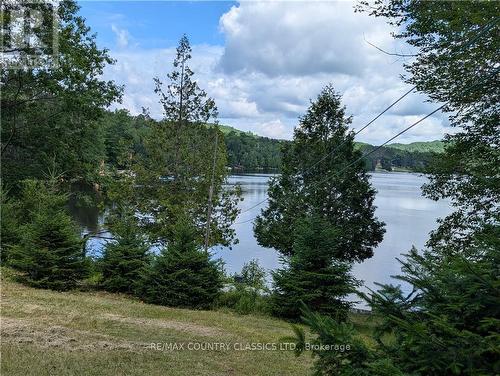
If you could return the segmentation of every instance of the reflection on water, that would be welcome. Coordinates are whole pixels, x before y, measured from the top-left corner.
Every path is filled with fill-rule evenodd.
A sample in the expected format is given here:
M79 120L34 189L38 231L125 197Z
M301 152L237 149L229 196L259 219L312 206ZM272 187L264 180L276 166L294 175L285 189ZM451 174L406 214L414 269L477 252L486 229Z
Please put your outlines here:
M451 210L449 203L443 200L436 202L422 197L420 188L426 181L425 177L417 174L405 173L373 173L370 180L377 191L375 202L377 207L376 214L378 218L386 223L386 231L383 242L376 248L374 257L360 264L355 265L353 271L356 277L364 281L366 287L375 288L374 282L384 283L397 282L391 279L391 275L399 274L400 266L396 259L403 253L408 252L413 245L421 249L428 238L429 232L436 227L436 219L447 215ZM225 263L227 272L232 273L238 272L244 263L256 258L262 266L269 270L275 269L280 266L279 256L276 251L259 246L253 235L253 226L251 221L234 225L239 243L231 248L214 248L214 256L222 258ZM242 212L267 198L268 180L274 175L266 174L232 175L229 180L229 184L241 184L244 200L239 204ZM236 221L243 222L256 216L267 203L241 214ZM97 226L83 212L76 213L87 231L92 231ZM87 245L91 254L99 254L104 240L94 239ZM98 219L97 213L93 212L91 216L96 223Z

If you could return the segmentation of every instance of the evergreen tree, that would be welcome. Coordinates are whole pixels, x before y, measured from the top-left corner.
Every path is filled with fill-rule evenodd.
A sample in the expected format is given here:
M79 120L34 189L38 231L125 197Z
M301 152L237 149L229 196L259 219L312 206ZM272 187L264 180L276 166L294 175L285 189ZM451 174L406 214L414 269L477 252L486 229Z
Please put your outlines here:
M0 188L0 243L1 250L0 251L0 262L4 265L8 262L10 249L20 242L21 235L19 227L20 210L19 205L19 201L9 197L3 188Z
M411 75L406 79L436 100L447 103L445 110L452 112L451 124L463 128L457 134L448 136L445 153L434 167L430 184L426 185L424 191L431 199L449 198L458 210L440 222L440 226L431 236L427 249L420 253L413 249L402 263L403 274L397 278L410 284L414 288L410 294L404 295L399 287L385 286L365 298L382 321L376 331L378 356L395 366L400 373L415 375L491 375L500 373L499 350L500 311L499 250L500 226L498 206L499 195L498 130L498 86L495 79L498 74L497 54L498 46L498 3L470 2L450 2L376 1L372 4L363 1L361 8L377 16L387 17L390 23L403 27L397 37L404 38L419 50L414 62L406 66ZM328 374L331 362L319 364L319 374ZM321 319L317 318L308 322L313 328L321 324ZM352 374L361 374L367 368L360 364ZM333 332L335 323L327 331Z
M207 224L209 208L213 208L211 215L209 245L219 244L230 245L234 240L235 233L231 226L237 215L238 190L222 188L227 177L225 148L222 134L216 126L207 126L215 121L217 114L215 104L193 79L193 74L188 64L191 57L191 50L188 40L185 36L180 40L173 66L173 71L168 75L169 83L164 92L162 81L155 79L156 91L159 95L164 111L164 121L154 123L145 141L145 156L132 165L136 176L131 183L135 186L134 201L138 212L147 213L153 218L147 218L140 224L148 233L152 241L167 244L172 238L175 224L179 218L190 218L196 229L198 241L202 244Z
M136 220L133 214L129 210L122 208L120 218L113 217L111 221L110 228L115 237L114 241L106 244L100 264L102 269L102 274L103 280L102 284L103 288L109 291L116 292L133 293L137 288L145 268L148 267L150 259L148 247L136 224Z
M149 303L159 304L168 306L197 308L204 309L210 308L219 294L222 287L222 274L217 261L211 260L209 254L200 249L196 236L196 231L186 219L176 224L173 239L154 261L150 269L146 270L138 293L140 298Z
M272 310L276 315L297 320L300 316L301 302L314 311L323 314L334 317L339 321L345 321L351 304L343 299L349 294L353 292L358 283L350 274L351 264L337 260L333 257L338 253L336 248L340 245L337 240L339 232L334 229L322 218L314 215L298 224L293 247L293 254L289 260L287 268L279 270L273 273L274 287L272 298Z
M401 376L405 375L390 359L381 352L369 345L355 332L353 323L347 322L339 322L331 318L312 311L303 305L301 309L303 321L315 337L311 339L306 337L304 329L297 326L293 326L295 336L289 339L296 342L296 356L302 354L306 349L307 344L311 349L311 354L316 360L314 364L314 375L319 376Z
M402 263L403 274L397 278L412 285L414 290L413 294L406 296L399 289L392 286L382 286L381 290L366 297L375 313L382 318L376 338L382 349L401 369L410 374L441 375L492 375L500 372L500 361L498 360L500 333L500 240L500 226L488 226L483 232L462 248L458 248L454 245L443 254L442 246L419 253L414 248ZM384 340L388 334L395 340L390 341Z
M277 249L284 257L293 255L293 246L298 225L303 218L315 213L323 219L325 224L337 231L335 253L332 257L340 261L361 261L373 255L373 249L382 239L384 231L382 222L378 221L374 215L375 208L373 204L375 192L369 183L363 160L355 161L362 156L360 152L354 149L353 134L347 130L352 118L345 116L345 108L341 106L340 96L336 94L332 86L327 86L310 106L305 116L301 118L299 126L295 130L293 143L285 145L284 149L281 175L271 181L268 192L269 196L269 205L256 220L255 233L259 244ZM325 154L334 153L326 158Z
M75 287L78 283L88 273L83 244L77 228L65 210L67 196L57 192L53 185L38 181L29 180L24 182L20 200L22 206L24 223L20 227L20 242L11 248L8 264L22 272L20 279L31 286L59 290L67 290Z

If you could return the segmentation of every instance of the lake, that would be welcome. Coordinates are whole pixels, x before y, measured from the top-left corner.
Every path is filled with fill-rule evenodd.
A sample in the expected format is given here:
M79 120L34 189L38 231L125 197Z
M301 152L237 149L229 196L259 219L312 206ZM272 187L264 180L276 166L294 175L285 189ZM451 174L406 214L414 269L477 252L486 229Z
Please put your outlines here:
M438 201L433 201L422 196L420 187L428 180L425 176L413 173L390 173L376 172L371 174L371 182L377 191L375 202L377 217L386 223L386 231L384 239L374 251L374 257L354 266L353 271L356 278L363 280L366 287L375 288L374 282L402 284L398 281L391 280L391 276L400 273L400 265L395 258L409 251L413 245L421 249L427 240L430 231L436 228L436 220L450 213L451 209L449 202L444 200ZM225 262L227 271L231 273L240 271L243 264L255 258L259 260L260 264L268 270L273 270L280 266L279 256L274 249L265 248L257 244L253 234L252 221L234 225L239 242L233 249L219 248L215 250L215 255L222 258ZM232 175L229 180L230 184L241 184L244 200L239 204L242 212L267 198L268 181L272 175L264 174ZM267 203L241 214L235 222L243 222L256 216ZM408 286L402 285L404 291L408 291Z
M395 258L410 250L413 245L421 249L427 240L430 231L436 228L436 219L447 215L451 210L449 202L444 200L435 202L422 196L420 187L428 180L423 175L411 173L390 173L376 172L371 174L371 181L377 192L375 201L377 217L386 223L386 232L383 240L375 250L374 257L354 266L353 273L359 279L363 280L366 287L375 288L374 282L391 283L391 275L400 274L400 265ZM275 250L259 246L253 234L253 223L246 221L256 216L267 203L239 215L234 226L239 243L231 248L213 248L214 256L224 259L226 271L231 274L240 271L244 263L257 258L260 264L269 271L280 267L279 256ZM274 175L268 174L242 174L229 177L229 184L241 184L244 200L239 205L243 212L266 198L269 179ZM98 224L103 222L102 214L98 214L97 209L91 211L87 210L79 211L72 210L73 214L86 231L95 231ZM99 255L103 245L103 239L90 239L87 248L90 254ZM403 290L408 290L408 286L403 286Z

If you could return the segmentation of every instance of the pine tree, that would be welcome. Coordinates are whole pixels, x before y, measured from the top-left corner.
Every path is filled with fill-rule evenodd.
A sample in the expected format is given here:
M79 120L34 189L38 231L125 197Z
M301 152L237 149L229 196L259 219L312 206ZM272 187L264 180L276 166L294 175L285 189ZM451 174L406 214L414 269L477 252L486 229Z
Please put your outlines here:
M20 228L21 238L19 244L12 247L9 262L11 266L22 272L21 280L31 286L59 290L67 290L75 287L78 283L88 273L83 244L76 226L64 209L68 197L57 192L54 187L39 181L29 180L23 182L23 187L20 199L24 214L23 218L25 222Z
M375 208L373 204L375 192L371 186L362 160L357 161L361 154L354 149L353 134L347 130L352 118L345 116L345 109L341 104L341 99L331 86L327 86L312 103L295 130L294 141L284 147L283 155L282 172L280 176L271 181L269 189L269 205L256 220L255 233L259 244L277 249L285 257L293 255L293 245L298 223L312 213L318 214L330 226L338 231L336 253L333 257L341 261L361 261L373 255L373 249L382 239L384 231L382 222L378 221L374 215Z
M122 209L120 218L111 218L110 228L115 236L115 240L107 244L104 250L100 263L103 279L102 286L105 290L116 292L133 293L137 288L142 274L149 264L150 260L148 247L143 236L140 232L136 224L136 220L133 214L130 210Z
M319 217L314 216L301 222L297 227L293 250L293 254L290 258L287 268L279 270L273 273L274 287L272 298L272 309L275 315L293 319L299 319L301 303L306 305L310 309L316 312L333 317L339 321L345 321L351 304L344 300L346 296L354 291L358 283L350 274L351 264L334 259L338 245L338 231L333 229Z
M152 267L145 272L138 294L140 298L149 303L179 307L187 307L205 309L210 308L222 289L222 274L217 262L210 259L210 254L201 250L196 238L196 232L186 219L176 224L173 239L169 244L154 261Z
M402 274L396 278L410 284L415 291L408 296L393 286L383 286L380 290L365 297L374 311L381 319L376 338L386 356L390 356L396 365L409 374L442 375L491 375L500 373L500 363L498 359L500 322L500 275L499 271L500 259L500 226L489 226L467 244L458 249L454 243L444 253L442 246L419 253L414 248L402 263ZM392 341L383 340L390 337Z
M191 50L188 39L184 36L180 41L173 64L173 70L168 76L169 81L166 90L159 78L155 78L155 92L159 95L161 104L164 110L164 120L154 123L144 143L146 157L140 158L133 165L135 176L133 183L135 188L134 199L138 211L152 216L151 220L143 220L142 226L148 233L152 241L166 245L172 238L175 224L179 218L189 217L195 226L198 240L202 244L207 226L209 207L214 209L211 215L209 245L221 244L230 245L235 239L235 233L231 226L238 212L237 205L239 198L238 190L222 188L228 173L226 167L226 152L222 134L218 128L208 124L217 122L217 109L213 100L201 89L193 78L193 72L190 68Z

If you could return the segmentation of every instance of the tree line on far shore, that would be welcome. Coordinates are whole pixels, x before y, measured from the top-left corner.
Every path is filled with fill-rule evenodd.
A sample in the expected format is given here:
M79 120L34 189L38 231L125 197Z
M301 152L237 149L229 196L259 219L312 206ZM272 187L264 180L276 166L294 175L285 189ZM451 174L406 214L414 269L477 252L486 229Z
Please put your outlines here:
M290 141L270 138L256 135L249 132L243 132L228 126L220 126L225 142L227 158L227 165L233 172L281 172L283 149ZM144 152L144 138L148 133L151 125L158 121L142 114L137 116L131 115L126 109L107 111L100 122L103 130L101 143L104 148L105 162L117 168L123 168L127 157L137 152ZM372 153L376 146L370 144L355 142L355 148L360 150L365 154L371 153L364 158L366 169L370 171L380 170L393 171L426 172L434 158L443 152L443 143L439 141L434 141L411 144L407 145L401 144L385 146Z

